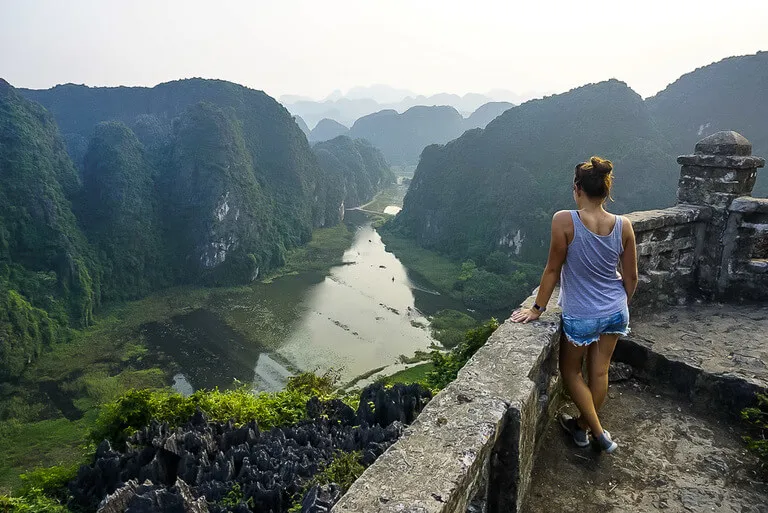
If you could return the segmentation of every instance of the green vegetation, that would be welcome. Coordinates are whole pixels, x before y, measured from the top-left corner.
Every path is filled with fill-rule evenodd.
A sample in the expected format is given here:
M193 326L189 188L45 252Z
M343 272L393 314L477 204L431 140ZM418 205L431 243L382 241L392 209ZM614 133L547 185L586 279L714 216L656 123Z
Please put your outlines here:
M425 380L427 385L434 389L442 389L456 378L458 372L465 364L485 343L493 332L498 328L499 324L495 319L491 320L481 326L466 333L464 340L447 354L436 351L432 352L432 363L434 367L431 371L427 372Z
M344 222L332 227L313 230L311 239L307 244L289 251L286 255L284 265L267 276L261 281L267 283L279 277L308 271L327 272L332 266L341 264L344 251L349 247L354 237L354 233Z
M431 328L433 337L440 342L447 348L452 348L457 346L464 340L465 334L468 330L472 329L478 325L478 321L465 313L454 310L441 310L434 315L430 320Z
M444 146L433 145L424 149L401 213L396 218L392 228L402 236L415 239L421 246L439 251L460 261L472 259L482 268L482 256L501 249L517 261L543 263L548 248L552 213L573 206L571 186L575 164L596 153L614 161L616 174L613 209L623 211L666 206L674 202L677 177L671 147L658 130L642 98L622 82L611 80L525 103L507 110L482 129L470 130ZM479 281L488 282L488 276L481 276Z
M131 130L120 122L106 122L98 125L84 158L83 189L76 210L84 230L96 248L103 266L102 295L105 300L117 300L137 298L171 282L174 270L164 258L165 250L161 242L160 221L153 180L154 171L147 159L144 148Z
M0 79L0 209L0 380L18 376L25 364L46 348L69 338L68 326L82 327L92 323L94 309L100 302L100 269L71 211L70 200L79 186L79 179L67 155L52 118L41 107L23 99L4 81Z
M204 412L211 421L225 422L231 420L239 425L255 419L261 429L267 430L275 427L293 424L306 417L306 403L311 397L328 398L333 397L336 381L334 374L329 372L322 376L306 373L289 378L286 389L280 392L255 394L246 386L226 391L212 390L200 390L187 397L166 390L132 389L103 406L90 437L95 442L107 439L119 446L136 430L149 424L152 419L169 423L172 427L181 425L188 421L198 409Z
M402 206L403 200L407 191L407 186L392 184L381 191L368 203L362 206L363 209L373 212L384 213L385 208L392 205L397 206Z
M756 454L761 460L764 470L768 471L768 395L764 394L757 394L757 406L744 409L741 413L742 419L746 421L753 434L743 437L749 450Z
M359 139L355 140L342 135L330 140L315 144L313 150L321 167L334 184L333 191L341 193L340 197L333 196L347 208L358 206L370 200L379 190L395 182L395 177L381 152L367 141Z
M440 292L463 301L466 307L487 311L507 310L520 304L537 284L541 274L541 267L512 261L504 252L494 252L487 256L478 255L478 260L486 267L481 267L472 260L468 260L460 264L448 257L431 250L418 246L414 240L402 236L397 230L397 218L382 227L380 232L388 250L393 252L411 271L418 275Z
M427 375L435 370L434 363L429 362L419 364L397 372L391 375L383 377L377 380L383 382L384 384L407 383L418 383L427 384Z
M339 451L329 465L316 474L305 486L300 494L299 493L294 504L289 510L289 512L301 513L301 501L308 490L316 485L320 486L335 483L341 488L343 492L346 492L355 480L366 470L360 462L361 456L360 452L343 452Z

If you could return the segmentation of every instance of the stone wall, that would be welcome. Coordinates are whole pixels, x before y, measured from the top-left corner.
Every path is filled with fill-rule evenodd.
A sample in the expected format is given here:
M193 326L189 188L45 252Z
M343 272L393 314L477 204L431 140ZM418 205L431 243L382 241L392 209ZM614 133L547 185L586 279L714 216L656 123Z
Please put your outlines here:
M734 200L729 207L729 217L723 240L725 257L722 271L719 277L719 289L724 297L744 301L763 301L768 299L768 199L745 197Z
M681 303L696 294L696 264L701 257L707 221L711 215L711 209L704 207L680 205L668 209L637 212L626 215L632 223L636 237L638 258L639 284L634 303L634 307L641 306L647 307L663 303Z

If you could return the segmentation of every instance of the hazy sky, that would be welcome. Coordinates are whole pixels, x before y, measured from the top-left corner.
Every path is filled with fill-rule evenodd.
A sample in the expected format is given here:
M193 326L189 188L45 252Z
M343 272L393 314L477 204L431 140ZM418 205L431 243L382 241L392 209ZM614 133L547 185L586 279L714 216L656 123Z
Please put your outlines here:
M581 0L498 1L476 0L277 0L273 1L183 0L0 0L0 76L19 87L45 88L69 82L93 85L151 85L174 79L196 76L225 79L263 90L272 95L297 94L321 98L333 90L382 83L409 89L421 94L483 92L496 88L516 91L557 91L614 77L625 81L644 97L655 93L682 74L725 57L768 50L768 0L715 1L703 0Z

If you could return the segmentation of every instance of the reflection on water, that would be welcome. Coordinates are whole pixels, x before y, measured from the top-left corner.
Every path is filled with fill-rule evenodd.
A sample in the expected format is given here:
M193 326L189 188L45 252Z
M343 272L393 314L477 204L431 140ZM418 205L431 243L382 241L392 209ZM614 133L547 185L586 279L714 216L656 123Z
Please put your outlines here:
M379 235L367 221L357 228L353 242L342 258L345 264L332 268L328 277L310 273L280 278L269 284L256 283L247 293L222 293L214 298L218 307L237 319L238 332L212 312L204 309L195 310L162 323L150 323L143 328L147 342L172 359L178 368L173 387L184 394L194 389L232 386L235 380L252 384L256 390L280 390L291 374L302 370L324 371L332 368L341 369L342 379L346 381L372 369L395 363L401 354L412 355L414 351L427 349L433 341L429 333L425 316L444 308L463 309L457 302L417 283L394 255L387 253Z

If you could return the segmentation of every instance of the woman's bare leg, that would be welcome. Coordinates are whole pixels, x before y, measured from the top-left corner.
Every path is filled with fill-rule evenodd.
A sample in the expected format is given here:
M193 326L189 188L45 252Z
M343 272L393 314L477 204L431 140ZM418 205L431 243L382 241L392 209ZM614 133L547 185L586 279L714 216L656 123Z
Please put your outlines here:
M587 346L577 346L570 342L563 336L560 345L559 364L561 376L572 399L581 413L579 420L590 428L594 436L599 437L603 431L594 404L593 398L590 389L585 382L582 375L582 365L584 357L587 353Z
M608 387L608 372L611 359L620 335L606 334L601 335L598 343L594 343L589 346L587 357L588 386L592 395L595 410L599 411L604 402L607 395Z

